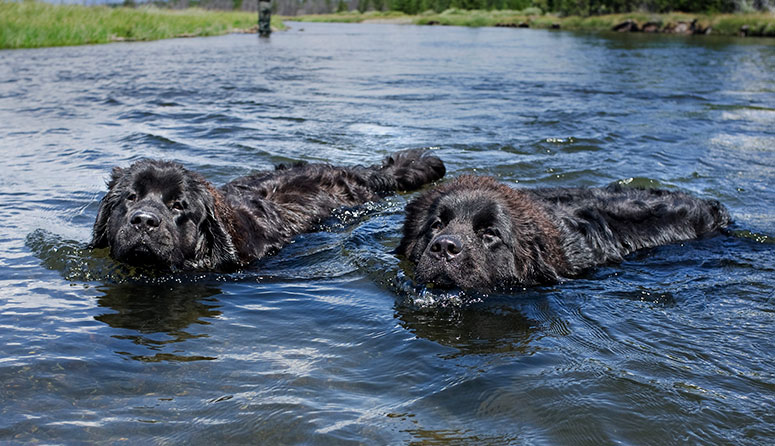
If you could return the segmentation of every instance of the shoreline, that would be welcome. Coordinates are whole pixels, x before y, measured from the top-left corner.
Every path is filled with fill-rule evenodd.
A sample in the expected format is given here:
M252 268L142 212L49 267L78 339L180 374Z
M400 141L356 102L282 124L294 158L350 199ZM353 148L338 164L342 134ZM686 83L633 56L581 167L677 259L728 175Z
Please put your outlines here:
M213 36L234 33L256 33L257 12L218 11L193 8L182 10L174 10L151 7L130 8L122 7L67 5L56 5L30 1L16 3L0 0L0 49L17 49L96 44L133 41L147 41L173 38ZM450 9L441 13L429 12L413 15L392 11L351 12L331 14L272 17L272 29L277 31L286 29L284 21L358 23L391 23L395 24L482 27L512 27L568 30L572 31L665 33L674 34L705 34L725 36L775 37L775 14L768 13L746 14L697 14L677 13L663 14L635 13L585 17L572 16L564 17L549 14L531 15L521 11L497 10L491 11Z
M353 12L330 14L291 16L282 16L283 21L314 22L364 23L387 23L435 26L504 27L606 32L632 32L693 35L740 36L745 37L775 37L775 14L762 13L740 14L706 14L674 13L656 14L640 12L583 17L576 16L560 17L552 14L536 15L528 15L519 11L497 10L490 11L480 10L463 10L452 9L439 13L428 12L416 15L409 15L394 11L386 12L371 11L363 13Z

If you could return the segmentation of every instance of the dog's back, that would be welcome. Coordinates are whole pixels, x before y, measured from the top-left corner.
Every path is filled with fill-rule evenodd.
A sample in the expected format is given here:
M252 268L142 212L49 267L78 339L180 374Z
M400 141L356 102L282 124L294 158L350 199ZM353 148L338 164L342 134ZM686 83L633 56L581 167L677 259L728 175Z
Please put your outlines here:
M273 171L266 171L239 178L223 186L220 190L228 204L233 209L237 224L250 229L241 232L254 233L254 237L244 237L241 246L244 258L259 258L278 249L290 241L294 235L311 230L318 223L329 216L332 210L341 207L350 207L377 200L392 193L413 190L442 177L445 172L444 164L439 158L428 153L427 149L413 149L392 153L380 165L342 167L318 163L309 164L301 163L279 166Z
M701 238L715 233L729 224L731 219L725 207L717 201L697 198L682 192L657 189L625 188L618 185L614 185L604 188L569 188L524 190L537 200L545 204L548 212L555 216L555 221L564 235L564 249L572 265L576 267L576 273L592 266L610 262L620 262L624 256L637 250L687 240Z

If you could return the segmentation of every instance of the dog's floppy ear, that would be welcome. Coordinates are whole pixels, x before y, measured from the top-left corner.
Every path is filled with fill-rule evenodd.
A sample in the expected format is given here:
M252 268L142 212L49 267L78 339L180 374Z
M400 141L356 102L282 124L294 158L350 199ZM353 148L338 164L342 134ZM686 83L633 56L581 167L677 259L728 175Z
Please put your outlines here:
M196 268L219 269L227 269L238 266L240 262L239 255L236 249L232 235L233 216L228 208L222 201L221 195L208 182L203 182L204 189L201 201L204 209L204 218L199 227L200 233L200 241L196 248Z
M413 200L406 206L402 240L396 249L395 253L409 258L414 261L417 260L411 258L417 244L421 242L424 238L423 234L426 228L430 214L435 205L436 200L442 195L441 187L428 191Z
M117 166L112 169L110 178L107 182L108 190L113 189L118 182L125 174L125 170Z
M116 186L124 175L126 171L119 167L113 167L110 178L107 182L108 191L105 196L101 199L97 217L92 232L92 240L89 246L92 248L102 248L108 246L108 227L110 219L114 209L120 202L121 194L116 190Z

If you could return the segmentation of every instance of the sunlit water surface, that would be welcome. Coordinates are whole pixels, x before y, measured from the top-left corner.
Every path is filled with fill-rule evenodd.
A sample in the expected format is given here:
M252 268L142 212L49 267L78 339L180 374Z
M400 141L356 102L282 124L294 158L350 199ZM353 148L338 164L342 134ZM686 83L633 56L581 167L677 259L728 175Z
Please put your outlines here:
M625 444L770 444L775 437L775 154L775 42L766 40L580 34L518 29L478 29L381 25L296 24L264 41L252 35L0 52L0 347L0 439L1 443L225 444ZM391 252L399 240L407 194L341 212L276 255L235 274L160 274L131 270L85 248L109 169L147 157L177 160L217 184L287 160L325 161L337 164L374 163L392 150L435 145L451 177L470 172L493 175L513 186L598 186L615 182L680 189L725 202L736 220L730 234L646 251L575 281L493 296L463 296L423 291L410 282L411 272Z

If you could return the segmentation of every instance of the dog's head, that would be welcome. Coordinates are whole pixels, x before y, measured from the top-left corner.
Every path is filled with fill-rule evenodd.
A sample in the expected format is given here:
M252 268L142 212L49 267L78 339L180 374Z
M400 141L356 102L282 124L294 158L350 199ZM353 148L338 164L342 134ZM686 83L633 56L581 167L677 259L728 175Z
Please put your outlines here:
M454 287L484 291L510 286L529 285L558 279L553 264L556 256L554 229L546 220L545 214L526 195L501 184L489 177L463 176L424 194L412 201L407 207L403 238L396 252L416 264L415 277L417 282L444 288Z
M235 257L228 232L217 212L216 193L202 177L185 169L178 164L164 161L144 160L135 163L126 169L114 168L108 183L108 192L102 199L93 231L92 248L110 247L111 256L120 261L134 265L175 268L215 268L225 259Z

